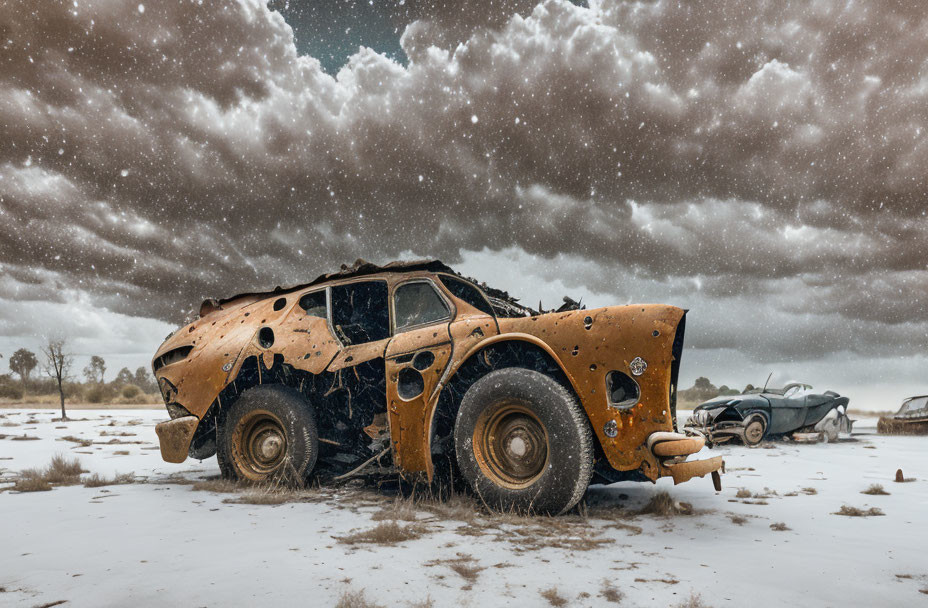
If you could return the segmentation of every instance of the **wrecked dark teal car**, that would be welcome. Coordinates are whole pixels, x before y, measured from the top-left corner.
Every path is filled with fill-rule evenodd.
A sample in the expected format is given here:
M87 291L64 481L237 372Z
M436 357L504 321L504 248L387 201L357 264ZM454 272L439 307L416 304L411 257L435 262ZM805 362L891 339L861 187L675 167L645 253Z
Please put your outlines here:
M816 394L811 385L800 383L791 383L782 388L766 388L749 391L740 395L717 397L697 406L685 426L687 430L703 434L710 445L736 440L748 446L756 445L766 438L796 433L816 433L829 442L837 441L840 433L850 434L853 422L847 415L848 398L831 391Z

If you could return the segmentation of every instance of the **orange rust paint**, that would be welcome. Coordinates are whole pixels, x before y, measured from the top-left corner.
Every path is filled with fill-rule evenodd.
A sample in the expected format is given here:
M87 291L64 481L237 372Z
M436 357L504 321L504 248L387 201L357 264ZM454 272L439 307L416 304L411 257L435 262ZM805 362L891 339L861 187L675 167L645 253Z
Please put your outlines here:
M713 460L666 465L647 448L647 439L653 432L674 431L671 397L673 346L677 328L686 313L678 307L652 304L607 307L514 318L497 317L478 310L450 293L434 272L419 270L398 272L387 271L344 279L333 279L270 294L248 294L224 301L209 301L200 309L204 316L174 333L159 349L154 360L178 347L193 346L188 357L155 370L172 388L171 402L182 405L199 422L227 385L234 383L245 358L258 355L269 369L277 355L295 369L314 374L348 369L381 356L385 361L386 412L395 462L405 472L432 475L430 440L433 418L442 392L466 360L479 355L489 345L510 340L529 342L546 351L563 371L588 418L609 465L620 471L639 470L652 480L667 474L680 481L718 469L721 465ZM410 280L429 280L440 291L451 309L449 318L365 344L342 346L326 318L310 315L298 304L303 295L322 291L328 286L374 279L386 280L390 294L398 285ZM613 369L632 377L639 387L640 400L627 410L610 406L605 376ZM426 351L431 354L427 368L414 370L421 376L422 391L403 395L400 377L404 369L412 367L415 356ZM194 432L186 421L181 432L158 434L169 439L165 460L182 461ZM271 347L263 347L258 333L267 326L275 337ZM642 375L634 375L631 364L638 357L648 364ZM614 420L615 437L608 437L604 429Z

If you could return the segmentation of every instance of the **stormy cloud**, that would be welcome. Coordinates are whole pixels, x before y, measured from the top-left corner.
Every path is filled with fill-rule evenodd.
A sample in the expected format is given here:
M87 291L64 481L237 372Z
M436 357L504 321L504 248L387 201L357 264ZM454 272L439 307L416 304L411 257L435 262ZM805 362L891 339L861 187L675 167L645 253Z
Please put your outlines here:
M928 15L914 2L590 2L589 8L558 0L509 6L491 2L461 13L412 2L397 18L406 65L363 47L333 76L313 56L301 55L283 15L257 1L196 3L16 2L0 5L0 294L5 301L68 301L73 293L109 311L177 323L205 297L299 282L359 257L382 261L403 254L438 257L452 263L489 255L491 259L531 261L521 289L534 298L533 282L556 281L603 304L646 299L671 302L700 310L691 344L708 349L732 349L755 360L814 359L845 350L863 358L922 353L928 336L928 132ZM470 272L493 284L502 275L489 263Z

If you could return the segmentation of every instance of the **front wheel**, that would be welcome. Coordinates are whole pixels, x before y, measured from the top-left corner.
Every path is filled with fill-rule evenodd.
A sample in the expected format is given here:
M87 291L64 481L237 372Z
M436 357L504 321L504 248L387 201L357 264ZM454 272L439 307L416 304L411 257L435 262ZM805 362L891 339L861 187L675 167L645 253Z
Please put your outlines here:
M463 475L475 493L491 508L508 511L560 514L572 508L582 497L590 481L593 467L593 441L588 422L574 396L552 378L535 371L519 368L506 368L488 373L467 390L458 412L454 432L456 459Z
M760 416L755 416L745 427L743 437L743 443L747 446L757 446L763 440L766 430L766 421Z
M302 485L307 480L315 465L318 454L318 435L313 408L299 393L287 387L267 385L246 390L234 404L219 429L217 455L223 477L256 483L271 481L293 485Z

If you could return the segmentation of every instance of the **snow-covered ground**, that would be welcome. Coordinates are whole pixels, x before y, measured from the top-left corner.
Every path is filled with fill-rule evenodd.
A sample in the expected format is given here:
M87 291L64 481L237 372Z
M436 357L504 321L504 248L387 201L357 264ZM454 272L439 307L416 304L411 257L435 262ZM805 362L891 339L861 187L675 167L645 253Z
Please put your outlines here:
M46 465L55 452L77 456L86 470L104 475L133 472L142 483L95 488L57 487L50 492L16 493L0 482L0 606L36 606L65 600L65 606L236 606L269 605L334 606L345 592L365 592L367 599L384 606L404 606L431 599L435 606L551 606L541 592L552 588L572 606L615 606L602 594L605 580L625 594L620 606L674 606L697 592L709 606L928 606L928 527L928 438L876 436L873 419L858 422L853 440L829 445L775 444L764 449L720 448L728 466L722 493L715 493L708 478L674 487L668 479L655 485L630 483L591 487L586 499L591 506L586 517L542 518L478 517L467 523L423 508L415 525L422 536L391 546L340 543L337 538L381 524L372 518L395 498L357 489L322 489L303 502L270 505L224 503L233 494L194 490L188 482L218 475L215 459L174 465L161 462L152 425L165 415L159 411L72 411L70 423L53 422L55 411L0 409L0 478L8 482L22 469ZM693 507L697 513L666 518L631 514L662 489ZM886 516L846 517L832 514L844 505L881 509ZM877 482L891 495L865 495L860 492ZM900 466L913 483L893 483L894 473ZM61 439L65 435L94 441L89 447ZM735 498L739 488L751 491L751 498ZM786 524L788 531L770 529L774 523ZM12 440L25 434L38 440Z

